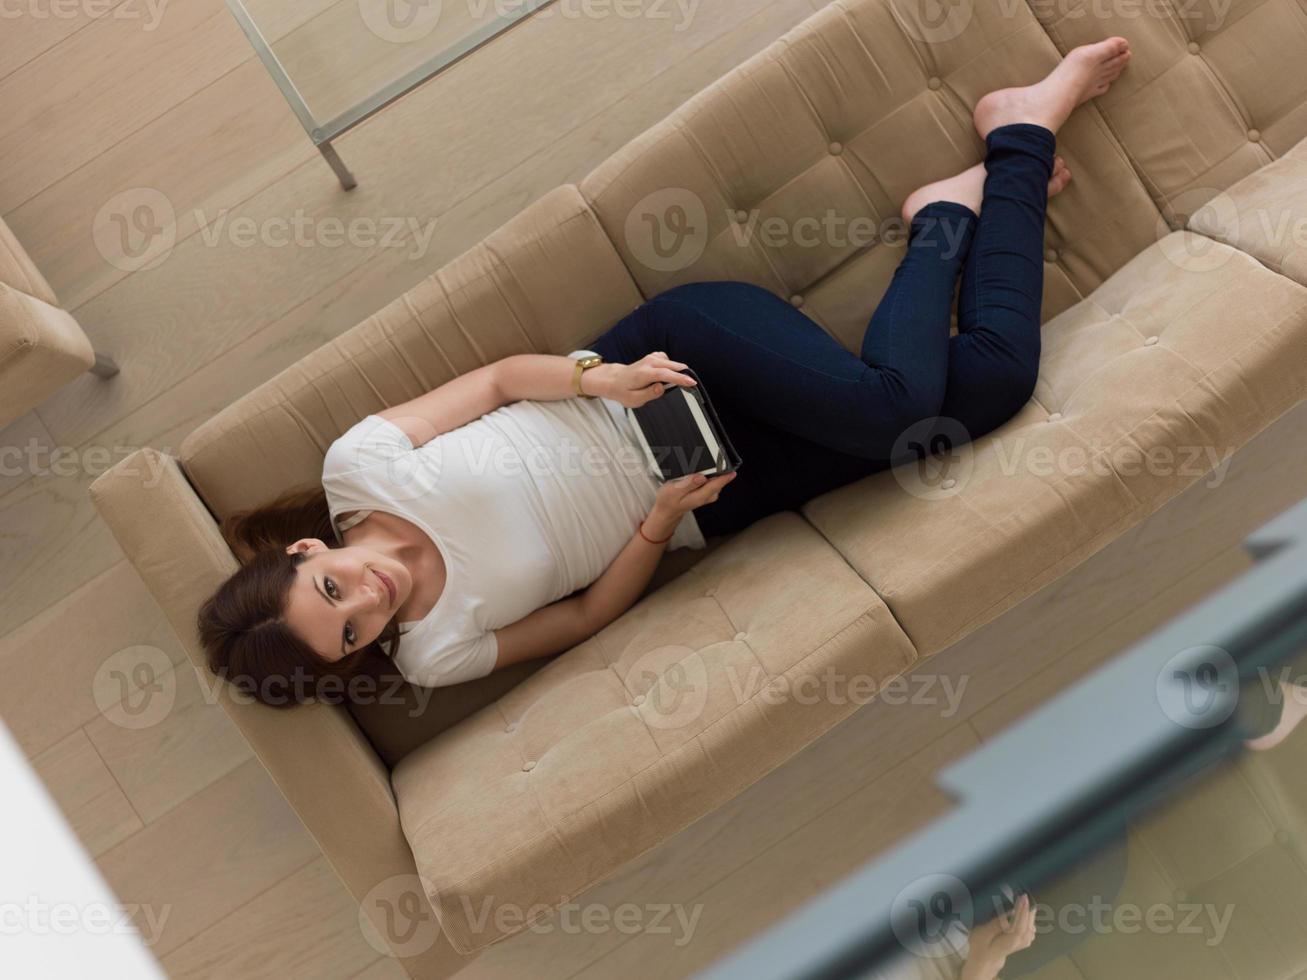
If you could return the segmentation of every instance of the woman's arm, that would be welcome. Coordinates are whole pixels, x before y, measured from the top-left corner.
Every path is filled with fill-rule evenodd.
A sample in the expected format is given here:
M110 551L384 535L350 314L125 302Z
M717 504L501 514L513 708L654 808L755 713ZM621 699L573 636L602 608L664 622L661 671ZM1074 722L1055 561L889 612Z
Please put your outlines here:
M571 377L576 360L566 356L523 354L507 357L463 374L414 399L376 413L396 424L417 448L440 434L457 428L511 402L527 399L540 400L560 400L572 396Z
M670 537L686 513L715 499L722 489L736 474L730 473L708 479L683 478L663 484L651 512L642 523L644 535L637 529L623 549L599 577L583 592L543 607L515 623L495 631L498 647L497 669L518 662L561 653L588 638L619 617L634 604L651 578L666 547L664 539Z
M683 509L674 509L659 500L619 554L583 594L587 610L587 617L595 632L619 617L636 602L651 578L666 548L666 541L674 532L687 511ZM686 489L699 488L704 484L700 481L685 484ZM702 502L708 502L705 495Z
M514 623L494 631L498 646L496 670L518 662L552 656L570 649L598 632L633 604L651 577L666 547L665 543L650 543L636 531L618 556L586 590L543 607ZM652 515L644 523L645 533L652 538L666 538L674 531L654 521Z
M518 662L550 656L566 651L598 632L633 604L651 577L667 543L652 543L644 539L637 531L612 563L586 590L543 607L514 623L494 631L498 646L496 670ZM654 539L669 537L675 529L656 521L653 514L644 521L645 534Z
M417 398L376 413L399 426L415 447L507 404L521 400L558 401L573 397L572 379L576 361L569 356L522 354L512 355L462 375ZM582 372L581 383L583 394L607 396L633 408L663 394L663 383L693 386L693 380L679 370L687 365L669 360L663 352L654 352L633 365L606 363Z

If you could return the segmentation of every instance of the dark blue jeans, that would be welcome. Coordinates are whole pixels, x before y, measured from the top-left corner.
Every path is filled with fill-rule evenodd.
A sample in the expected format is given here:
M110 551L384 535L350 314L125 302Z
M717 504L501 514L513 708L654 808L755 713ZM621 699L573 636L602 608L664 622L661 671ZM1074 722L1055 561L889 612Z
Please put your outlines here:
M1018 412L1034 392L1039 360L1045 214L1055 146L1053 132L1031 123L996 128L987 138L986 176L981 213L952 202L930 202L912 218L905 254L854 355L791 304L761 287L739 282L697 282L673 288L645 302L588 346L609 360L628 364L655 350L690 365L701 378L742 461L739 473L715 502L694 511L704 535L730 534L769 514L798 506L815 496L908 459L939 432L952 443L982 436ZM958 335L950 338L950 314L959 274Z

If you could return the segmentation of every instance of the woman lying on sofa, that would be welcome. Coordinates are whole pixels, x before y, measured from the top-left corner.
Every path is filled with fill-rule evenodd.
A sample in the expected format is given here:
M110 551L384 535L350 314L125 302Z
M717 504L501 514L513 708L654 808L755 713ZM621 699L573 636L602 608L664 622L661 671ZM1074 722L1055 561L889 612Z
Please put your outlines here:
M413 684L438 687L477 678L510 664L566 651L617 618L640 597L666 547L693 547L910 457L921 446L981 437L1017 413L1033 394L1039 364L1045 209L1072 177L1055 151L1055 134L1077 105L1106 91L1131 58L1126 39L1116 37L1075 49L1037 85L993 91L979 101L973 119L987 150L984 162L911 193L903 208L909 244L855 356L783 298L742 282L698 282L672 289L645 302L574 357L514 355L469 372L422 396L363 419L328 448L321 486L227 522L224 530L243 566L201 609L198 624L211 669L253 695L277 705L300 700L305 682L350 677L378 656L389 656ZM667 385L691 385L687 364L702 380L743 463L735 473L657 482L636 455L622 411L661 396ZM950 311L959 275L958 334L950 337ZM551 466L530 465L543 452L559 461Z

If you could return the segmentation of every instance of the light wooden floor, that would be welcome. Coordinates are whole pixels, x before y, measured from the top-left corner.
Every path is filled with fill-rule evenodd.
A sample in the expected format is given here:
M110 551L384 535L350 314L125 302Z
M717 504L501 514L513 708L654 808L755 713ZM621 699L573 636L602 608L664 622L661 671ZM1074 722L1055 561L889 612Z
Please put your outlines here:
M132 17L6 20L0 48L0 211L93 338L124 366L114 382L81 379L0 434L0 446L30 449L38 465L0 470L0 584L5 614L0 641L0 711L120 897L170 913L153 947L172 976L394 980L402 973L363 939L355 908L313 843L219 709L207 704L178 644L86 498L86 487L104 469L140 445L169 449L214 412L380 307L559 183L574 180L712 80L822 6L824 0L747 0L699 5L693 20L534 18L341 140L340 150L362 181L356 192L341 193L219 0L173 0L155 27ZM1148 614L1115 625L1075 654L1050 663L1012 659L968 714L895 734L895 745L867 744L865 758L848 759L851 741L833 742L693 827L675 861L637 866L623 879L704 907L702 943L658 949L658 971L677 977L828 884L944 805L928 775L1134 637L1244 567L1242 555L1227 552L1159 597ZM484 977L653 975L648 942L553 935L497 945L466 972ZM209 232L223 220L297 217L436 222L429 249L246 247ZM103 206L142 187L162 193L174 218L175 244L157 267L136 271L91 234ZM174 703L163 722L138 730L114 723L116 686L106 658L135 645L155 648ZM743 898L775 895L741 918ZM1096 585L1087 575L1078 587L1091 599ZM50 467L49 448L62 447L59 464Z

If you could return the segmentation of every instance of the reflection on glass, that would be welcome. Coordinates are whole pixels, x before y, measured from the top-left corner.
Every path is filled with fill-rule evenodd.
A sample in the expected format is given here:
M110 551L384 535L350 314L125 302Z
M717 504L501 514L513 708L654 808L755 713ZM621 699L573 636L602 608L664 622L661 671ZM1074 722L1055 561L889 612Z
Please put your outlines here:
M1283 662L1259 666L1241 681L1235 729L1242 750L1189 779L1166 803L1106 834L1109 839L1048 880L1029 884L1010 877L991 900L953 901L953 928L940 929L940 915L921 917L934 925L934 934L918 936L909 954L865 976L879 980L1105 980L1283 980L1307 977L1307 781L1303 777L1307 756L1307 656L1301 654ZM1023 922L1021 896L1027 896L1030 912Z

